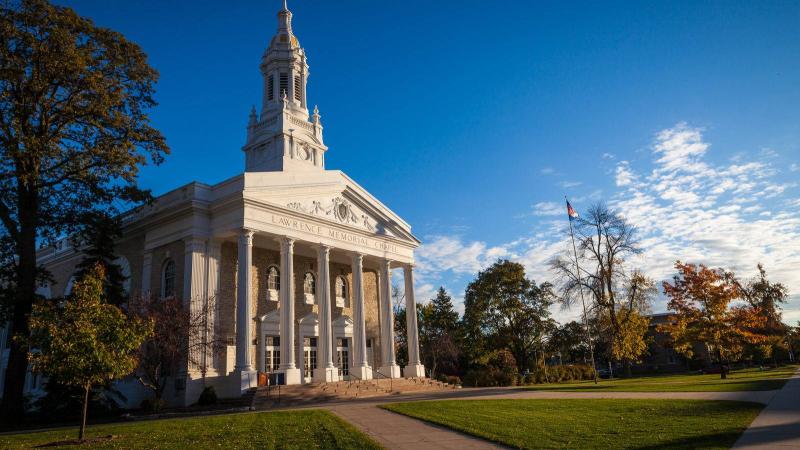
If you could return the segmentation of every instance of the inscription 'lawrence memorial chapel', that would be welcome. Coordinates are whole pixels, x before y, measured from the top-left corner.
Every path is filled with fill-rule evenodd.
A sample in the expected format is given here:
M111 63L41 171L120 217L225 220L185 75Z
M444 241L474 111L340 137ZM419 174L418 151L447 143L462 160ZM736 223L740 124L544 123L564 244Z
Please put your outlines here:
M130 296L180 297L194 311L209 311L207 318L209 338L225 344L201 354L173 372L164 399L174 406L194 405L203 389L211 385L221 397L239 397L267 377L285 384L327 383L350 379L371 380L375 370L383 377L422 377L426 372L420 361L414 290L414 251L421 242L412 235L411 226L341 171L326 169L322 122L318 107L309 108L306 88L309 71L306 54L292 30L292 14L285 6L277 13L278 27L259 64L263 78L260 112L253 108L247 120L243 172L215 185L193 182L158 197L152 206L125 214L123 236L114 244ZM57 297L70 293L82 255L67 240L41 250L38 257L53 279L39 290L42 296ZM391 291L393 273L402 273L407 311L408 365L401 369L396 362ZM121 381L117 387L126 395L126 407L138 407L147 394L137 381ZM43 381L32 382L28 393L33 397L41 394Z
M270 219L272 223L279 226L313 234L320 236L326 236L335 240L359 245L365 247L370 247L389 252L395 253L399 250L395 245L350 233L340 231L325 227L319 224L310 223L287 217L273 214Z

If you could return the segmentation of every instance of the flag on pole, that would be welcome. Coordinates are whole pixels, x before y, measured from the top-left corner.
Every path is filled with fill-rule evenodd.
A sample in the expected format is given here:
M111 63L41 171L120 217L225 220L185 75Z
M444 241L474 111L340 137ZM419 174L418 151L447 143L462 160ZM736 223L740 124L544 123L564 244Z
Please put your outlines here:
M571 205L567 199L566 203L568 216L570 221L580 218L578 214Z

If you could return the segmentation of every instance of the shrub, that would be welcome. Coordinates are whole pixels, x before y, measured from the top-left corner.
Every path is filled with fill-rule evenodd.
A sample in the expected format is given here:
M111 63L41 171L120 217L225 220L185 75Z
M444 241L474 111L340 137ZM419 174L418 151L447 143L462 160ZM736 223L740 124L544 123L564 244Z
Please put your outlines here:
M453 385L461 385L462 383L461 379L457 376L446 376L446 382Z
M143 410L147 412L157 412L163 409L165 405L165 401L162 399L146 399L141 402L140 407Z
M200 395L198 401L198 405L204 406L213 405L217 403L217 396L215 390L213 386L208 386L203 389Z

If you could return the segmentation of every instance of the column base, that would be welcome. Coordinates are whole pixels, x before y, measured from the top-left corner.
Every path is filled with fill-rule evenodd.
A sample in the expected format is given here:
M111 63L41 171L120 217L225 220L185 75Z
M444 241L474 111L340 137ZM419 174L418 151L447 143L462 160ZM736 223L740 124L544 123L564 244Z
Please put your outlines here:
M302 378L300 369L296 368L289 368L281 370L284 375L284 384L289 385L302 384Z
M408 365L403 368L403 376L406 378L425 378L425 367L421 364L417 365Z
M399 365L393 364L394 365L384 366L380 368L380 372L385 376L391 378L401 378L401 370Z
M238 390L241 394L252 388L257 387L258 379L257 371L250 369L240 369L236 368L231 375L232 381L234 385L234 390Z
M339 381L338 369L335 367L330 368L318 368L314 370L313 377L313 382L322 382L326 383Z
M365 380L369 380L373 379L373 373L372 368L368 366L362 367L352 367L349 372L358 379Z

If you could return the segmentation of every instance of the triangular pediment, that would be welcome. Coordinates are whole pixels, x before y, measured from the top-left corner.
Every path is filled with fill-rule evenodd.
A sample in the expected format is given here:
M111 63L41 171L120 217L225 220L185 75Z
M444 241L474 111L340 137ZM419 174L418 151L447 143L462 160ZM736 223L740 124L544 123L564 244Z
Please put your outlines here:
M247 197L272 204L281 208L337 224L356 228L371 235L391 237L407 241L413 245L419 242L411 233L409 225L352 180L339 171L326 171L316 174L258 173L246 173L248 178L245 189Z

